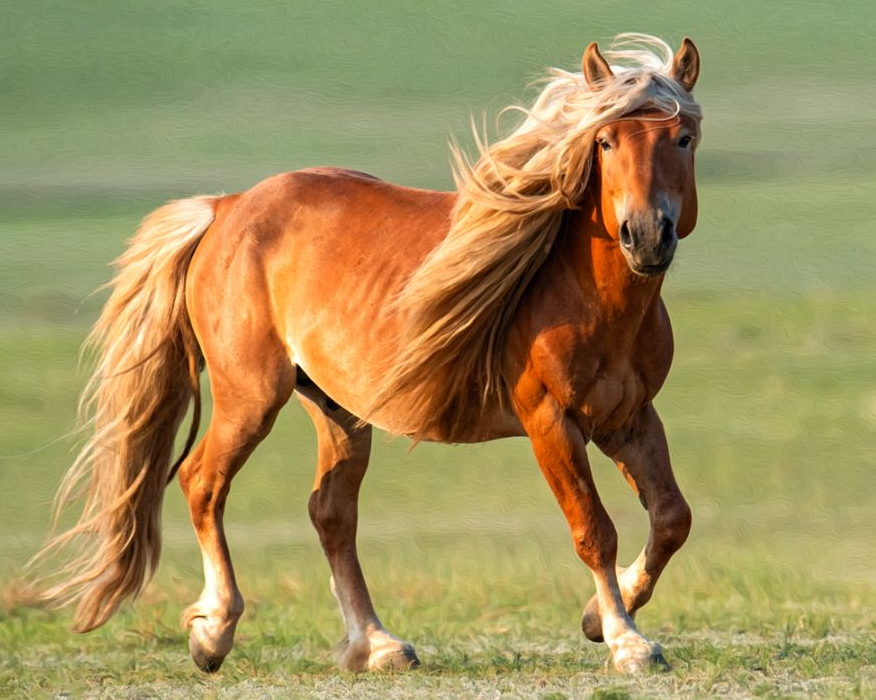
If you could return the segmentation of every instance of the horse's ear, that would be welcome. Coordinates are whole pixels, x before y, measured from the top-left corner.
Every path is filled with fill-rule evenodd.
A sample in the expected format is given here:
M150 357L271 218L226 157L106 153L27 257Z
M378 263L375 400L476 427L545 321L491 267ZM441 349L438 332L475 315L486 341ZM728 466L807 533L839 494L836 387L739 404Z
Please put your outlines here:
M592 89L597 90L601 89L612 76L612 71L609 65L605 59L599 52L596 42L591 42L585 50L583 57L582 64L583 73L588 84Z
M672 77L678 82L688 91L692 90L697 80L699 74L700 60L699 53L694 43L688 37L684 37L681 47L674 58L672 70Z

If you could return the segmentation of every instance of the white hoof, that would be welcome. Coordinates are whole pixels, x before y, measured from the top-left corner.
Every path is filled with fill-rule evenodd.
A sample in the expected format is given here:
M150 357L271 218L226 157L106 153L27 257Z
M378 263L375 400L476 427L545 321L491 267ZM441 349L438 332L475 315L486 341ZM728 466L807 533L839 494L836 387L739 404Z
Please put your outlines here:
M613 643L611 660L616 671L625 674L638 674L651 671L667 671L671 668L664 658L660 644L648 640L641 636L634 633L627 633Z
M183 615L183 627L189 629L189 650L195 664L204 672L211 673L217 672L233 646L235 629L240 613L235 613L224 620L217 615L203 612L197 603L188 608Z
M388 633L383 631L372 634L370 638L364 638L352 643L346 636L336 648L336 652L338 664L341 669L354 672L371 671L403 671L418 667L420 662L412 646Z

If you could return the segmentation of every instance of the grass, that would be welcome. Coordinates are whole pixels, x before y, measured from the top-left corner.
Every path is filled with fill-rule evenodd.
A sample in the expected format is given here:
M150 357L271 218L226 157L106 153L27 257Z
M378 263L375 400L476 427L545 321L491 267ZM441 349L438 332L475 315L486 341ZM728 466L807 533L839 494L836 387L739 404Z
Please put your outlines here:
M876 501L872 487L876 398L874 254L876 121L872 42L876 11L862 2L832 8L828 32L821 3L767 4L741 1L706 9L696 2L612 5L451 3L436 11L415 3L306 3L152 2L127 6L92 0L80 4L8 2L0 16L0 121L0 437L0 697L183 698L187 697L526 698L862 698L876 696L876 570L873 566ZM229 537L247 605L236 648L217 677L204 677L191 666L177 619L202 585L197 549L177 487L167 491L163 564L141 600L94 634L72 636L67 614L24 609L13 603L14 578L44 537L52 492L72 456L75 403L85 375L76 369L76 352L104 297L90 297L141 217L169 196L242 188L275 171L318 164L344 164L412 185L449 188L446 141L452 134L467 142L467 117L528 95L524 87L546 63L575 67L585 42L630 29L697 40L703 52L704 143L698 153L699 229L682 245L665 290L676 333L676 363L659 400L680 482L694 510L694 532L637 619L645 633L663 642L674 672L632 680L604 672L605 650L582 639L577 622L593 585L572 551L566 527L523 439L458 449L377 438L371 470L363 488L360 540L363 563L379 612L391 631L415 643L425 666L410 676L351 676L335 671L330 650L343 631L327 585L328 572L305 512L316 452L313 431L301 410L291 405L234 484L227 515ZM620 533L622 561L632 559L647 536L644 513L608 460L593 454L595 477Z

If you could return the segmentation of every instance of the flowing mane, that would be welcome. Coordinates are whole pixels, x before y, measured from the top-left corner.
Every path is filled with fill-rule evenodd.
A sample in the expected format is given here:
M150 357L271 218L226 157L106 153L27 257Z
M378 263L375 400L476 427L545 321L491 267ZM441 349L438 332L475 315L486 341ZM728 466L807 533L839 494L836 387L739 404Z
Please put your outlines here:
M475 159L454 149L457 195L407 188L339 168L308 169L271 177L236 195L177 199L147 216L119 263L111 294L92 332L96 371L84 397L91 436L61 483L58 504L82 497L79 521L49 540L29 574L38 601L75 606L78 631L97 628L143 587L160 559L162 495L176 472L204 562L204 591L182 615L192 659L204 672L217 672L232 648L246 600L237 584L223 521L231 481L270 431L282 407L297 393L315 429L318 460L307 508L327 560L347 634L336 652L344 671L405 670L420 664L414 647L389 632L377 616L358 558L356 540L360 486L368 465L374 424L417 439L473 443L524 434L567 521L577 557L592 571L597 588L580 621L586 638L607 645L614 669L629 674L668 666L659 644L641 635L632 617L650 599L659 575L690 533L691 512L675 481L663 427L652 401L669 373L674 342L657 293L680 239L692 232L699 211L693 165L700 111L690 94L700 74L700 52L688 37L674 55L665 43L643 35L621 35L604 58L594 42L584 51L583 74L552 70L532 106L509 108L521 116L510 134L492 144L478 138ZM617 567L617 533L601 504L584 447L592 437L619 465L650 516L647 544L629 567ZM212 403L209 426L199 441L200 370L209 372ZM192 424L181 460L172 463L176 433L192 404ZM580 262L572 274L558 269L563 255ZM599 237L609 247L586 258ZM601 370L582 372L581 357ZM41 568L63 551L59 567ZM571 322L572 332L548 333Z
M475 134L479 157L473 164L459 149L453 146L454 178L459 194L448 235L410 279L395 303L395 310L408 317L400 341L401 352L387 370L382 387L372 403L370 413L403 395L419 440L437 426L454 441L464 440L473 404L483 410L506 401L506 382L503 375L504 343L521 298L534 275L546 259L557 236L564 211L576 208L585 195L592 165L595 134L604 125L645 107L701 118L700 109L688 91L671 77L673 51L663 40L640 34L621 34L605 54L615 73L600 90L591 90L582 73L551 68L542 91L531 107L513 106L503 110L521 112L524 120L508 136L490 145Z

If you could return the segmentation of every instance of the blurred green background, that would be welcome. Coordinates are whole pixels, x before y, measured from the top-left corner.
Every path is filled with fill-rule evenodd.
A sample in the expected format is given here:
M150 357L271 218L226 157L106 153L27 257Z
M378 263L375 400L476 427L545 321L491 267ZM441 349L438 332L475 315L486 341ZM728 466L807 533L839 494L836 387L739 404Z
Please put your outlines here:
M45 535L51 495L74 453L75 404L87 373L77 368L77 350L107 294L88 295L111 276L109 264L145 214L169 198L247 188L272 173L316 165L343 165L416 187L450 188L447 141L471 144L469 120L535 96L529 84L551 65L578 70L583 47L627 30L656 34L675 46L688 34L700 47L704 139L697 154L701 223L680 248L664 289L676 333L676 363L657 404L668 430L677 476L694 510L694 531L639 619L644 631L667 644L677 663L699 679L701 659L750 637L753 650L775 638L871 640L876 632L876 498L873 473L876 450L876 280L876 80L876 8L865 2L555 2L257 2L154 0L139 3L6 0L0 10L0 582L10 583ZM477 674L516 648L537 665L558 655L577 668L599 668L603 651L582 641L576 621L593 585L572 549L565 524L523 439L463 448L422 445L408 455L406 442L378 436L361 509L360 545L378 609L395 632L412 640L436 667ZM235 668L329 668L329 645L343 634L306 507L315 459L314 432L294 400L234 484L227 514L229 537L248 606ZM199 558L180 493L172 486L165 505L166 558L145 599L97 634L80 639L65 632L66 616L21 610L7 591L0 599L0 680L20 690L43 666L47 653L92 659L79 683L137 650L141 672L189 663L174 620L202 585ZM631 560L646 539L645 515L610 463L594 454L595 475L620 532L622 560ZM848 658L874 664L871 642Z

